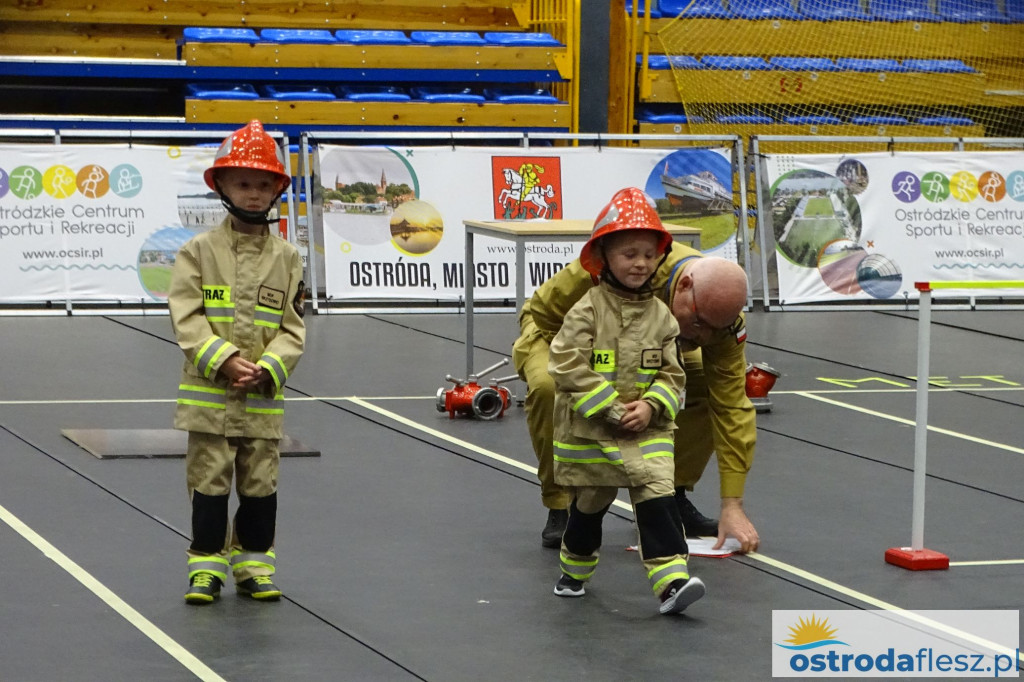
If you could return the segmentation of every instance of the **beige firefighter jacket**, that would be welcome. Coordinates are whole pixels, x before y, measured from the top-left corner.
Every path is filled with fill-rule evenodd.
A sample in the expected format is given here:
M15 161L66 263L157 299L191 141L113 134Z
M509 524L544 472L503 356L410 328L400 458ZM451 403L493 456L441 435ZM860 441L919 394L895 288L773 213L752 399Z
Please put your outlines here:
M557 389L554 405L554 482L566 486L638 486L658 480L673 481L675 418L684 403L685 379L675 340L680 328L666 305L649 294L636 296L602 283L588 291L568 313L550 348L549 371ZM642 399L654 408L649 426L638 434L617 427L627 403Z
M686 358L694 356L704 369L714 448L717 456L722 497L742 497L747 474L753 461L756 438L755 410L746 395L745 319L742 313L732 326L715 334L709 343L696 350L683 353ZM531 319L549 344L558 332L568 311L596 282L576 259L541 285L526 302L520 314L520 322ZM655 295L671 307L676 282L681 273L680 264L687 259L701 257L701 252L674 241L669 254L651 281Z
M302 263L296 247L271 234L249 235L232 230L229 217L217 227L193 238L179 250L174 264L168 301L173 329L186 358L179 387L174 426L179 429L231 436L277 439L283 437L284 385L296 366L304 348ZM236 353L266 369L272 380L262 394L229 387L229 380L218 371L224 361Z

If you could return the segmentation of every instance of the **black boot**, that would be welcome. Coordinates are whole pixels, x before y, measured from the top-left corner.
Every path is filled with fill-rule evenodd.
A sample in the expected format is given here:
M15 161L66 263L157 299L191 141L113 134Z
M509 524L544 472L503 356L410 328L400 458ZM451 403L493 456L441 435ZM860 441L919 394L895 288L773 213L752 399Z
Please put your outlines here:
M685 488L680 487L675 489L675 498L687 537L711 536L718 537L718 523L717 519L708 518L701 513L686 496Z
M549 509L547 522L545 527L542 532L542 546L546 548L559 548L561 543L568 519L568 511L564 509Z

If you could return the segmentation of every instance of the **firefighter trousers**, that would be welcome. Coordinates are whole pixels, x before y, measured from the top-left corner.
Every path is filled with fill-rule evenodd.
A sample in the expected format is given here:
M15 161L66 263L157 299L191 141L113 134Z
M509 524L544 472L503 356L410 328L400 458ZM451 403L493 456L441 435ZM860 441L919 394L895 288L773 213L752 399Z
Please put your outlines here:
M256 576L268 576L275 572L274 536L276 527L277 489L280 456L278 440L225 436L189 431L186 459L187 488L192 509L192 542L187 552L190 578L196 572L211 572L226 583L228 573L232 572L235 583ZM228 506L233 478L239 503L229 529Z
M687 565L688 549L671 481L665 480L628 488L639 533L639 553L653 593L660 597L673 581L690 579ZM602 525L604 517L617 495L618 487L575 487L560 553L560 567L563 573L584 582L591 578L597 566L602 539Z

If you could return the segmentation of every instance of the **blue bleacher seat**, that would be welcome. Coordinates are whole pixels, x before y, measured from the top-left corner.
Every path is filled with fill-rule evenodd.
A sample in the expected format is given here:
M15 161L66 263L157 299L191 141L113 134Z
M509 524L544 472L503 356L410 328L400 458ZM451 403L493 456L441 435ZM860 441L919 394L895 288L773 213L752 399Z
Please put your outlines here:
M659 7L663 15L670 17L682 16L686 18L732 18L733 15L724 8L722 0L661 0Z
M792 3L787 0L730 0L729 9L732 13L743 19L777 19L800 20L804 18L793 9Z
M986 22L991 23L1006 23L1011 20L1000 11L995 0L938 0L938 13L944 20L959 23Z
M245 28L220 28L198 27L185 27L183 31L183 42L213 42L254 43L259 42L260 38L253 29Z
M648 55L648 68L654 70L667 70L671 68L688 69L699 69L704 68L700 61L696 58L690 55L652 55ZM637 58L638 64L643 56L638 54Z
M770 64L761 57L747 56L729 56L707 55L701 58L701 62L705 67L710 69L731 70L771 70Z
M819 72L838 71L842 70L838 65L829 58L821 57L773 57L769 59L769 63L773 68L792 71Z
M903 66L912 71L917 71L937 73L975 73L974 69L959 59L904 59L902 62Z
M1014 22L1024 22L1024 0L1005 0L1005 10L1008 20Z
M478 33L466 31L411 31L410 36L412 42L440 46L455 46L478 45L485 45L486 42Z
M839 125L843 123L840 118L830 114L821 114L817 115L802 115L788 116L783 119L784 123L795 125Z
M908 68L900 64L898 60L889 58L860 58L842 57L836 59L836 65L842 70L861 72L886 72L891 73L908 71Z
M658 0L652 0L650 15L652 19L660 18L663 16L660 10ZM633 9L633 5L631 0L626 0L625 5L625 10L628 15L632 17ZM645 0L638 0L638 16L644 16L645 6Z
M730 115L720 115L715 118L716 123L727 124L755 124L759 125L776 123L773 118L764 114L734 114Z
M431 102L470 103L483 103L487 99L481 94L475 93L469 88L438 86L418 86L410 88L410 92L415 99Z
M906 125L910 122L903 116L885 115L872 115L870 116L853 116L850 121L852 124L859 125Z
M397 86L381 85L344 85L333 88L339 98L351 101L376 102L406 102L411 100L410 95Z
M889 21L939 22L943 19L931 10L929 0L869 0L869 13L878 20Z
M332 44L337 42L335 37L330 31L321 29L261 29L260 34L261 40L265 42L284 43L321 44Z
M636 112L636 117L639 122L658 124L671 124L704 123L703 117L697 116L687 116L683 111L676 108L672 108L645 106L640 106Z
M922 125L947 126L959 125L966 126L974 125L974 121L970 118L959 116L946 115L942 116L934 116L918 118L916 122Z
M253 85L245 83L227 82L205 82L203 83L187 83L186 89L191 97L198 99L220 99L243 100L254 100L259 99L259 95Z
M485 89L484 94L490 100L502 103L515 104L554 104L561 103L559 99L547 91L542 89L516 88L495 88L491 89Z
M259 91L267 98L288 101L332 101L336 99L335 95L331 91L328 86L308 84L269 84L260 86Z
M337 30L334 35L339 43L367 45L402 45L411 43L410 38L403 32L399 30Z
M870 20L870 16L864 11L859 0L799 0L799 12L807 18L822 21L849 20Z
M562 44L549 33L527 33L505 32L486 32L482 35L486 42L499 45L508 46L540 47L547 46L562 46Z

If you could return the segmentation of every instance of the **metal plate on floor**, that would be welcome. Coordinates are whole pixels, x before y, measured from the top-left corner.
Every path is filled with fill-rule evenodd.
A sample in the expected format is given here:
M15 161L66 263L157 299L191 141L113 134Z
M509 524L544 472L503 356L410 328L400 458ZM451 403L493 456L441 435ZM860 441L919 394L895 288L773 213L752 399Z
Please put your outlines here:
M99 459L125 458L184 458L187 450L187 432L174 429L62 429L61 434ZM293 437L286 435L280 440L279 449L282 457L319 457L321 452L305 445Z

